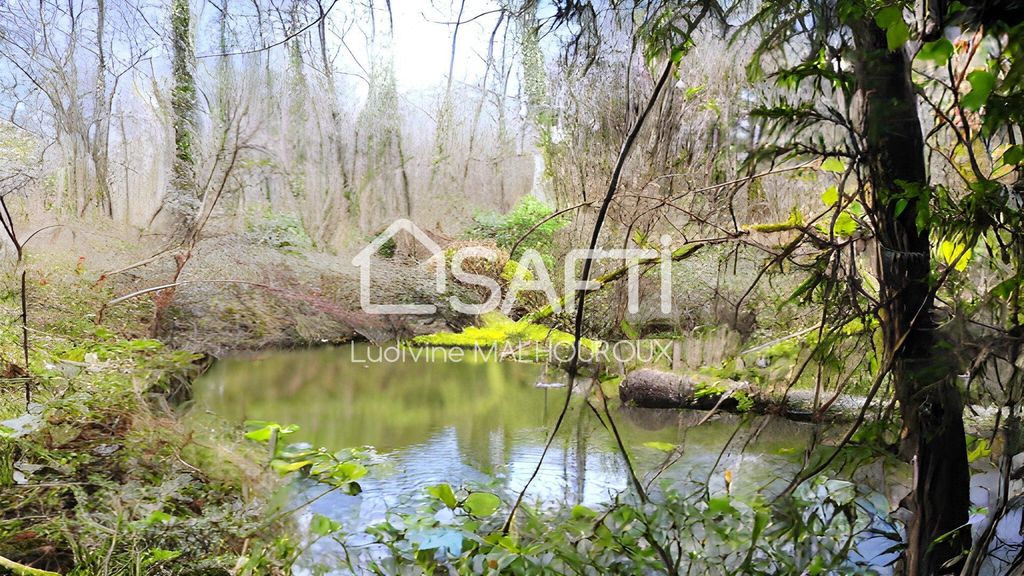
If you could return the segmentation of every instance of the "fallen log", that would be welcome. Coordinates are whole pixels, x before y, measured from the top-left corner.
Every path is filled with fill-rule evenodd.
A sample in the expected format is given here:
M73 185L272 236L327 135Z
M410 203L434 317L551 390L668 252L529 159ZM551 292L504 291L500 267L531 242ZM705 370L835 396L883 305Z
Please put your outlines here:
M678 408L778 414L797 421L813 421L818 419L833 421L846 421L855 419L866 398L852 395L839 395L833 399L831 394L824 394L819 400L819 406L824 406L824 410L815 411L814 390L791 390L785 397L773 394L749 383L697 374L682 374L651 369L640 369L629 373L622 381L619 388L619 398L625 405L648 408Z

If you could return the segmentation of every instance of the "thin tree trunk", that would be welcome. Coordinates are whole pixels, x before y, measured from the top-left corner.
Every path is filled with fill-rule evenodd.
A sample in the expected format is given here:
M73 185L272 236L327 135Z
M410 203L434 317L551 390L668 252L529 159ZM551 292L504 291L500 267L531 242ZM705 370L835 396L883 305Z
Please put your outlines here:
M461 0L459 10L455 21L449 56L449 64L445 92L438 113L438 118L435 136L434 158L431 167L427 190L433 193L441 166L445 164L451 153L451 146L456 128L454 120L454 103L452 99L452 91L454 67L456 56L458 34L465 5L465 0Z
M910 62L903 48L889 52L885 33L871 20L859 20L852 24L856 46L856 76L863 107L863 138L877 226L883 306L880 316L886 352L893 360L892 378L903 417L903 449L914 465L913 490L907 501L912 515L907 531L904 573L916 576L959 572L963 552L970 548L970 530L962 529L968 520L969 498L969 476L962 411L963 402L955 382L956 368L950 357L937 344L932 313L933 299L930 283L929 226L917 226L918 213L928 208L912 199L898 215L895 205L905 189L924 189L927 185L923 140L916 99L910 77ZM920 194L926 203L928 194Z
M195 174L195 128L196 90L194 76L195 57L191 26L191 14L189 0L172 0L171 17L172 70L173 80L171 100L173 119L175 152L172 170L171 188L165 196L162 209L167 210L180 234L187 236L193 234L190 230L198 216L196 210L198 203Z
M462 174L461 188L463 192L467 189L470 166L474 156L476 139L482 113L485 104L488 99L488 87L490 71L494 68L494 45L497 33L504 22L505 15L503 11L499 16L498 20L490 35L485 63L485 69L480 82L480 97L474 110L469 135L468 148Z
M321 63L324 71L324 79L330 123L328 127L326 169L330 175L324 191L326 211L317 240L319 244L329 243L336 237L342 214L350 214L349 197L351 187L349 172L345 166L346 156L345 145L342 139L342 116L337 99L337 90L333 63L327 54L326 29L327 19L323 4L318 0L317 5L320 20L317 27L320 44ZM336 188L334 182L334 169L341 178L340 188Z
M106 4L105 0L97 0L97 26L96 33L97 53L96 92L94 96L95 107L94 112L95 135L90 149L94 165L97 190L97 201L108 217L113 216L109 176L109 168L108 149L111 100L108 99L106 81L107 68L105 48L105 34Z

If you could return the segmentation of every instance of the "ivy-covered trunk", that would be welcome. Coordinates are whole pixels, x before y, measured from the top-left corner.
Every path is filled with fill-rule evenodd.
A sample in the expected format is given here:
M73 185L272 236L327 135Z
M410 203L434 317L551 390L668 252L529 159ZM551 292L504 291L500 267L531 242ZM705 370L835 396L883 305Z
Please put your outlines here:
M862 137L877 233L882 305L879 315L884 336L885 352L892 361L892 379L903 417L902 448L914 466L913 490L907 500L912 516L907 528L904 572L909 575L956 573L970 544L970 531L965 528L969 506L969 475L963 423L963 403L955 380L956 368L949 353L941 349L935 334L929 243L928 190L923 139L907 52L900 45L891 50L885 33L870 16L851 23L856 44L856 82L862 106Z
M195 135L196 91L194 75L195 57L189 0L171 0L171 19L172 71L173 79L171 99L174 134L174 155L170 188L164 198L162 209L166 210L181 234L186 237L192 234L191 230L197 216L198 201L196 188L194 146Z
M94 97L94 115L93 122L95 126L94 139L90 148L95 170L96 190L96 198L101 209L109 217L113 217L113 212L109 178L109 134L112 96L108 98L106 81L107 69L106 48L105 44L106 0L97 0L96 5L97 14L96 27L96 53L97 57L96 86Z

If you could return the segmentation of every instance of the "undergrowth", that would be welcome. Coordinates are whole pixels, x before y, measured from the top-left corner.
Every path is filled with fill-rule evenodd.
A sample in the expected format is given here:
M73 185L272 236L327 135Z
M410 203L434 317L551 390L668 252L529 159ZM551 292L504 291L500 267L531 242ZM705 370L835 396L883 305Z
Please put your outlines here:
M22 564L63 574L230 574L248 550L265 545L267 530L261 520L267 502L261 499L270 476L252 463L256 460L230 431L218 438L208 432L188 429L169 401L187 400L189 383L203 367L204 356L170 348L146 338L152 303L144 299L111 310L102 326L95 323L95 314L102 302L113 296L106 285L93 283L80 268L45 268L29 260L28 287L31 403L25 404L25 380L4 380L0 401L0 556ZM20 298L14 274L3 276L0 358L8 373L21 356ZM273 560L263 558L260 569L266 574L275 571Z

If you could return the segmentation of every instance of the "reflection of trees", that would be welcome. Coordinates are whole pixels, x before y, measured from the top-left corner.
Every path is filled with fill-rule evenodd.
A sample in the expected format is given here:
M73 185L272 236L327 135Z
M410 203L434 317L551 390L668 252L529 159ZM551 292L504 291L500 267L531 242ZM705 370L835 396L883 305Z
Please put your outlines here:
M493 431L504 430L505 445L514 430L543 426L543 396L532 386L538 367L523 364L459 362L354 363L349 349L296 352L245 360L227 361L211 372L197 388L198 399L230 421L237 422L247 417L300 424L300 439L327 446L340 447L358 443L371 443L384 450L423 442L442 426L455 426L468 452L480 461L472 463L482 469L490 468ZM355 358L367 358L357 352Z
M545 411L545 401L560 406L565 389L543 390L533 386L541 367L526 364L417 362L366 364L354 363L349 348L288 353L222 362L195 387L198 403L236 424L247 418L300 424L296 439L336 449L352 445L371 444L383 451L395 451L396 474L389 474L390 489L410 491L424 482L458 481L481 474L506 473L506 489L521 487L538 458L556 410ZM574 425L559 433L530 497L573 504L606 498L608 490L626 488L626 470L608 434L588 410L581 409ZM710 474L716 456L743 421L739 416L724 415L697 427L705 412L622 408L620 430L639 470L653 470L661 464L666 454L642 446L645 441L678 442L685 436L684 461L662 476L677 482ZM718 478L737 452L776 454L782 449L802 448L809 427L779 418L755 421L729 448L729 456L715 472ZM778 467L786 462L781 456L744 459L745 470ZM744 439L756 436L748 446Z

